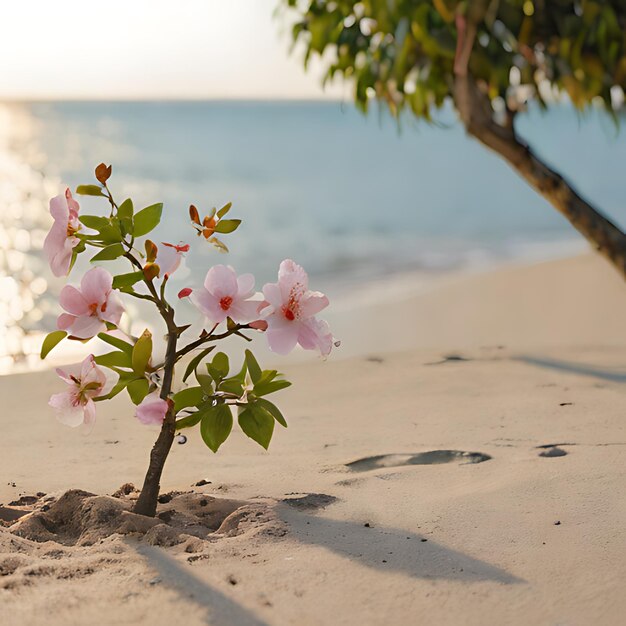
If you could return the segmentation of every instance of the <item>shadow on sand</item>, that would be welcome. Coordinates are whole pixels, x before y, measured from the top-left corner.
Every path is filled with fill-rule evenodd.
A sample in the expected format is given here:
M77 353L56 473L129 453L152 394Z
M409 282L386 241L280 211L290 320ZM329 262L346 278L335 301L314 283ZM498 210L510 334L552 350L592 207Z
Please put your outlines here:
M380 571L401 572L415 578L455 580L468 582L479 581L491 581L507 584L513 584L525 582L502 569L441 545L429 539L400 529L367 527L360 523L331 519L295 511L281 504L278 509L280 517L289 524L291 537L302 543L323 546L338 554Z
M512 360L544 368L596 378L607 381L621 383L626 383L626 372L622 372L606 368L542 357L536 357L525 355L519 355L511 358Z
M183 596L190 599L201 607L207 609L206 623L215 626L268 626L266 622L257 617L247 609L241 606L218 590L212 587L192 573L189 568L167 554L165 550L145 544L132 544L134 548L151 566L157 570L163 583L170 588L174 588Z

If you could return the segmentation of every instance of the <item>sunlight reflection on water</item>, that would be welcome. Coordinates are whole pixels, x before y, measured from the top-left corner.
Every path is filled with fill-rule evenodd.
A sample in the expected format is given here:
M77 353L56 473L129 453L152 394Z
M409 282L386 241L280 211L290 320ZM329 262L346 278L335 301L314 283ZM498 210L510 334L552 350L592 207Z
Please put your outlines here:
M43 174L45 157L36 144L36 120L20 105L0 105L0 326L0 372L12 369L21 362L30 369L34 364L33 352L37 350L41 337L41 326L52 324L55 316L54 302L45 295L50 281L50 273L40 251L51 219L45 210L47 199L58 191L59 181Z

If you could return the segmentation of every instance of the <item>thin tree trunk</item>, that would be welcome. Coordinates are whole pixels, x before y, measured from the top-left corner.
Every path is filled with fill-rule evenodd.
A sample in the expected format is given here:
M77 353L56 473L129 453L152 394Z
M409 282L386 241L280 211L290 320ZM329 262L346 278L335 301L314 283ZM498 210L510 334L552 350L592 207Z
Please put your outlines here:
M469 75L457 74L455 81L455 102L467 132L505 159L532 187L546 198L591 244L596 250L612 263L624 278L626 278L626 236L616 225L579 195L572 186L557 172L540 159L516 134L512 123L506 126L499 125L494 120L489 98L479 87Z
M172 405L166 414L160 433L151 451L149 467L146 474L141 492L133 510L139 514L154 517L156 513L157 503L160 487L160 481L164 465L174 440L175 432L175 414ZM173 320L171 326L169 323L167 348L165 362L163 383L160 396L165 400L171 391L178 334L173 328Z

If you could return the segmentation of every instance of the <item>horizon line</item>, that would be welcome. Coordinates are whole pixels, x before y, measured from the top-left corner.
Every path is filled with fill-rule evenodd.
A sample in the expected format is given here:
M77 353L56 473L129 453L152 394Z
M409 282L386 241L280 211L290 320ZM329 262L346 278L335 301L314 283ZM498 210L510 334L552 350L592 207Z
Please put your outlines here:
M72 97L55 96L47 97L17 97L0 95L0 103L6 104L55 103L92 103L96 102L119 103L144 103L148 102L161 103L191 103L195 102L202 103L210 102L223 103L330 103L353 104L352 100L342 98L338 96L310 97L277 97L273 96L265 97L240 97L232 96L218 97L204 96L170 97L152 96L127 98L118 96L108 97L90 97L86 96Z

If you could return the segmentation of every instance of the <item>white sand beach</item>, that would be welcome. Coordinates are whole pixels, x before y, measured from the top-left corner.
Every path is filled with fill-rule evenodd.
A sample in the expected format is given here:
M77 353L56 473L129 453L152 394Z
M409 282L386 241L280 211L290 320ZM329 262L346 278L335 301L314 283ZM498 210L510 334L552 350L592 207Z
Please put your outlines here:
M36 511L0 528L0 610L2 625L138 624L165 625L474 624L619 625L626 614L626 458L626 289L616 272L597 256L589 254L569 259L444 279L424 293L382 294L378 303L335 311L329 319L343 346L325 362L314 359L280 366L295 385L279 395L290 428L277 431L267 453L237 430L216 456L203 445L198 432L189 432L186 445L175 445L165 469L162 492L188 492L160 505L160 519L143 527L123 510L129 500L83 496L84 527L74 518L63 526L64 502L54 500L69 488L110 496L125 482L140 485L156 432L138 423L125 396L99 407L98 422L89 436L56 423L46 401L60 384L53 371L0 377L2 445L0 460L0 510L4 517Z

